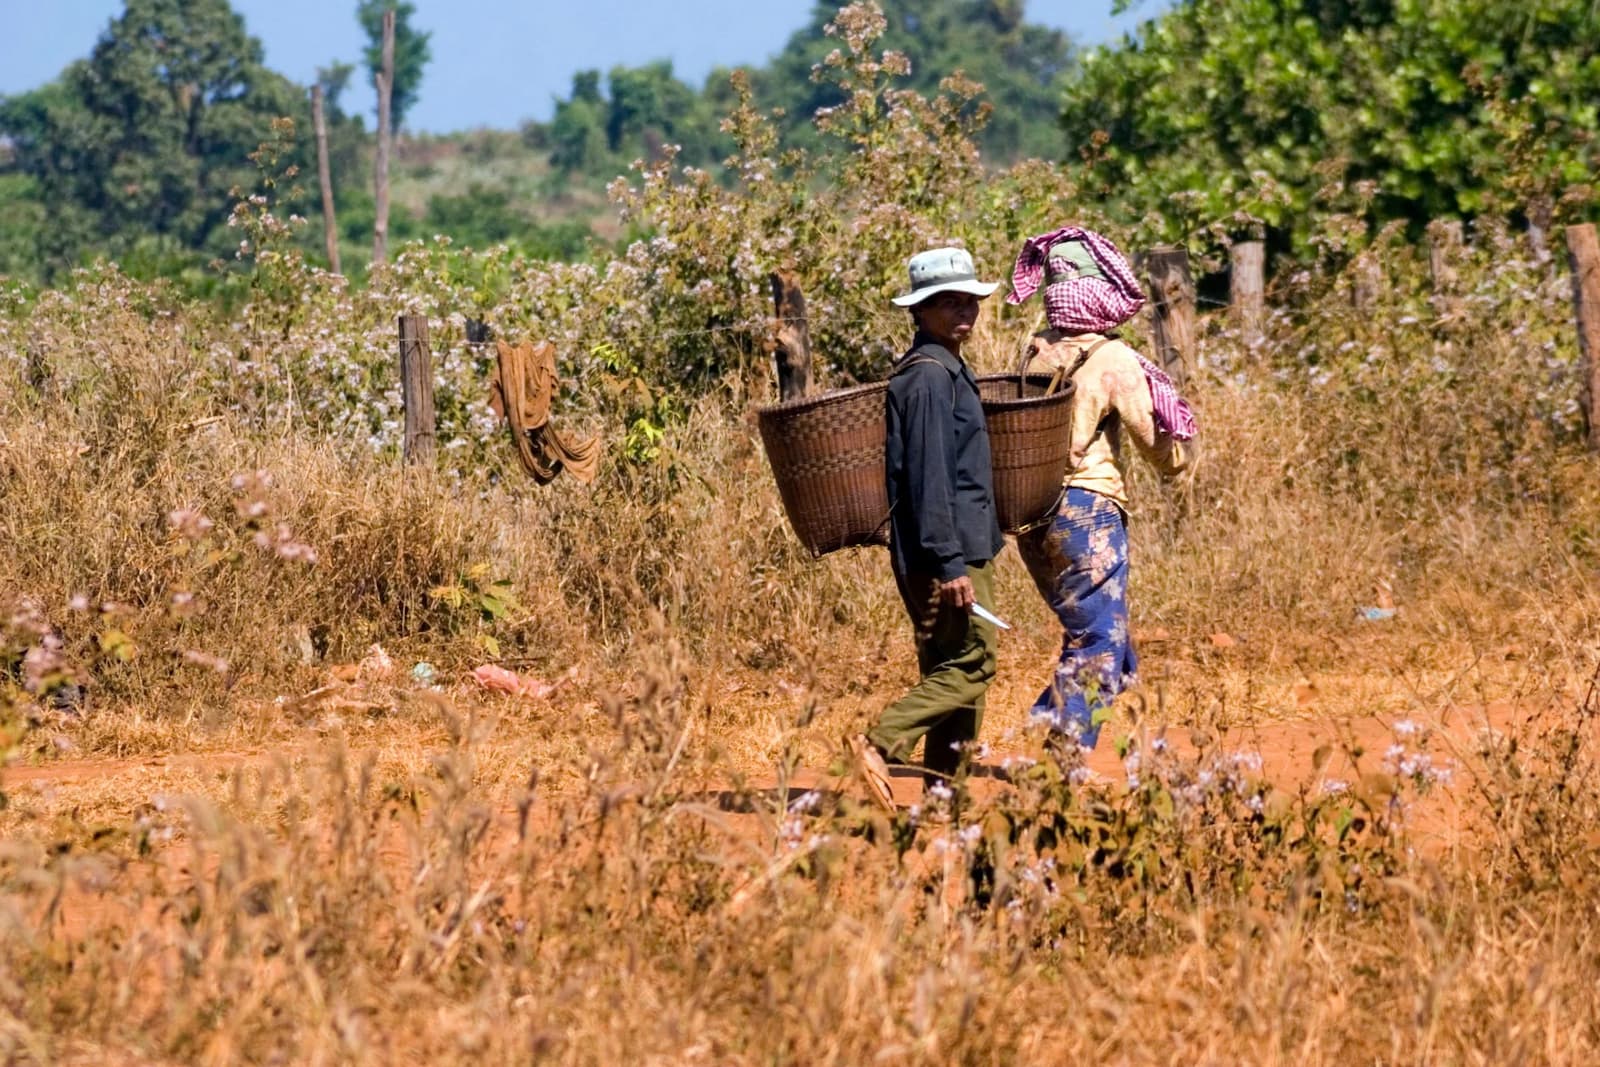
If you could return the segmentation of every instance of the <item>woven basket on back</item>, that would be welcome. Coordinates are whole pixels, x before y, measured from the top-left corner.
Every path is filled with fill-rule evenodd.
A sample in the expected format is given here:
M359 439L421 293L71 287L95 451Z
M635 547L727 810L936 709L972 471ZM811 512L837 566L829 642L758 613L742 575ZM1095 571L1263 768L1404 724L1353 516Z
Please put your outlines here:
M990 442L997 519L1005 532L1013 533L1048 516L1058 504L1070 456L1074 384L1070 377L1062 380L1050 373L1026 373L1024 367L1014 374L988 375L977 379Z
M803 544L816 556L849 546L887 543L888 498L885 481L886 381L830 392L761 408L757 410L758 425L786 514Z

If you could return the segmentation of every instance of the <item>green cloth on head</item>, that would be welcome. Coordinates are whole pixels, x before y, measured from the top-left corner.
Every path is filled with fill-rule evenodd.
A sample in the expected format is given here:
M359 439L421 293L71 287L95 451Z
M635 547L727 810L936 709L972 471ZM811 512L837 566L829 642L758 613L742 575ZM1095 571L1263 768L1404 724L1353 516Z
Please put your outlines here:
M1072 278L1099 278L1105 281L1106 275L1087 245L1082 240L1062 240L1052 246L1047 254L1045 284ZM1067 265L1076 270L1067 269Z

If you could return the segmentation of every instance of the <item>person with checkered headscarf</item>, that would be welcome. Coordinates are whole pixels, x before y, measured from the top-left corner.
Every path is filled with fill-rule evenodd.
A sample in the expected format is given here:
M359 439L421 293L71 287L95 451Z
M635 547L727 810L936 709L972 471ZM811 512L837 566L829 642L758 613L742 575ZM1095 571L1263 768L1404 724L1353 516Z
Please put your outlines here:
M1081 227L1065 227L1028 240L1016 260L1008 303L1020 304L1043 285L1048 327L1030 339L1031 368L1062 369L1076 383L1070 459L1058 510L1049 518L1018 536L1017 547L1038 589L1063 625L1063 645L1053 676L1032 706L1030 714L1056 732L1092 748L1114 697L1131 682L1138 662L1129 631L1127 606L1129 498L1121 461L1124 437L1163 475L1175 475L1188 467L1197 426L1193 413L1165 373L1116 336L1114 330L1140 310L1146 298L1125 258L1106 237Z

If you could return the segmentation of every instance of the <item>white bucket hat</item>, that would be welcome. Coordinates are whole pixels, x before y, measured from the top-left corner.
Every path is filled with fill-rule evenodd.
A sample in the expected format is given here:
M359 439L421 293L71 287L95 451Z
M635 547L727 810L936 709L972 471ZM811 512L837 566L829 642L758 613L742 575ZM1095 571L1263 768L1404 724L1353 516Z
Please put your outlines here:
M892 303L901 307L911 307L941 292L956 291L984 298L993 293L999 284L978 281L972 256L963 248L947 247L920 252L909 259L910 293L892 298Z

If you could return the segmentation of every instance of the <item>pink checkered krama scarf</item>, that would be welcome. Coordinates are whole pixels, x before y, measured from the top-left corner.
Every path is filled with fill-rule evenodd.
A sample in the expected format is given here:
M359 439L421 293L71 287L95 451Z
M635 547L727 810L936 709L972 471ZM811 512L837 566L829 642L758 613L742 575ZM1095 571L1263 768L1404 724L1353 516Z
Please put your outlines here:
M1104 333L1127 321L1143 307L1146 298L1127 261L1107 237L1080 227L1066 227L1026 240L1013 270L1013 290L1006 298L1008 303L1021 304L1038 289L1045 276L1050 249L1061 242L1080 242L1088 251L1105 277L1081 277L1070 274L1053 279L1044 288L1049 325L1071 333Z
M1126 259L1110 240L1097 233L1080 227L1066 227L1026 240L1013 270L1013 291L1005 298L1009 304L1021 304L1036 291L1045 276L1050 250L1062 242L1078 242L1086 249L1105 277L1081 276L1071 271L1050 281L1045 287L1046 318L1051 326L1071 334L1108 333L1129 319L1143 307L1146 298ZM1135 353L1148 383L1157 430L1179 440L1190 440L1197 435L1197 422L1189 405L1179 396L1168 374L1144 357Z

